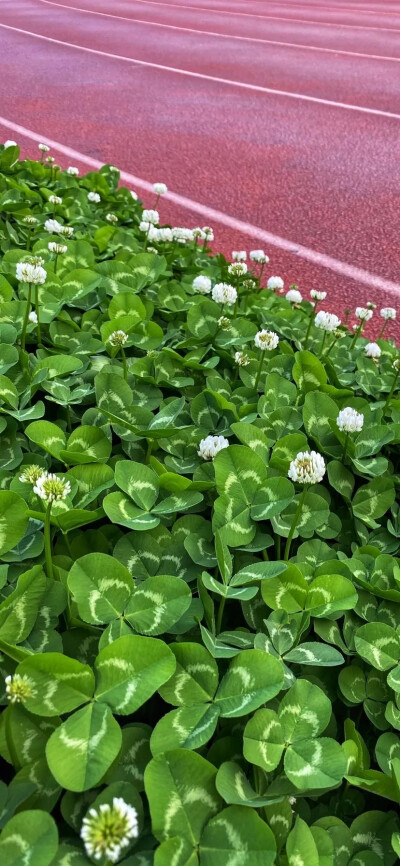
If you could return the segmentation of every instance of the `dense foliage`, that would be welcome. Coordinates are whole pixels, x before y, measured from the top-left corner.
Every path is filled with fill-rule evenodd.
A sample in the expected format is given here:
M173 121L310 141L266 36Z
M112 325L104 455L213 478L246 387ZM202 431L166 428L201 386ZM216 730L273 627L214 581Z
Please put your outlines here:
M19 148L0 148L0 650L3 713L0 727L0 857L5 865L82 866L120 862L126 866L391 866L400 854L400 511L395 497L399 484L400 399L397 392L397 348L383 337L371 345L362 334L371 310L359 310L356 331L320 313L292 287L289 297L265 288L265 257L232 268L223 256L211 256L205 231L158 231L112 166L78 177L51 162L18 161ZM330 302L314 296L318 311Z

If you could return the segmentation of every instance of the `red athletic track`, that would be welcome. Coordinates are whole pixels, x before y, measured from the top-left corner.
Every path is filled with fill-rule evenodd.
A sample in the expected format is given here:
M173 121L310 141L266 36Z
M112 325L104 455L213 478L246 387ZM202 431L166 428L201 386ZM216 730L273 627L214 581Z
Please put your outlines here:
M325 288L329 293L325 307L337 313L370 300L400 308L399 188L400 94L400 3L339 0L291 2L287 0L191 0L171 2L140 0L0 0L1 84L2 89L0 139L17 139L25 155L37 155L37 142L30 137L29 130L99 161L110 162L145 181L164 180L172 192L247 224L218 222L165 198L160 206L163 220L185 225L214 224L216 247L229 255L232 250L264 246L270 257L269 274L282 274L287 285L296 281L305 294L311 288ZM62 165L88 166L53 150ZM251 225L275 235L275 245L262 240ZM7 126L4 119L27 129L24 135ZM330 258L322 268L314 251ZM137 186L148 205L153 198ZM197 73L200 77L186 76L175 70ZM367 334L377 334L371 322Z

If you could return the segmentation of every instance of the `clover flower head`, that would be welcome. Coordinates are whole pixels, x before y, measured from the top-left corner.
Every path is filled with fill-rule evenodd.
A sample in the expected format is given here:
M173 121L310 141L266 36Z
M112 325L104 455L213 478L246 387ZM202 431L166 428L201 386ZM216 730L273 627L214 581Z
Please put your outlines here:
M108 222L112 224L116 224L118 222L118 218L115 214L111 213L108 213L105 217L105 218Z
M53 164L55 161L54 157L50 156L48 156L45 161L49 164Z
M34 493L40 498L48 503L64 500L68 496L71 491L71 486L69 482L53 473L44 472L37 481L33 489Z
M256 347L263 351L271 351L277 348L279 341L279 337L275 332L263 329L256 333L254 340Z
M192 232L194 239L206 240L206 237L203 231L200 227L194 227L196 228L192 229Z
M48 201L53 204L55 205L59 205L62 204L62 199L61 197L54 194L52 194L51 196L50 194Z
M59 233L62 229L63 227L59 222L58 220L49 218L51 219L46 220L44 224L44 228L50 233L55 233L55 234Z
M153 188L154 192L157 196L161 196L167 193L168 189L166 184L161 182L157 182L153 184Z
M214 232L212 227L208 226L203 226L202 229L206 239L209 241L213 241L214 239Z
M221 330L229 330L231 323L230 319L224 316L220 316L218 320L218 325Z
M101 804L98 810L91 808L83 820L80 834L87 854L97 860L105 860L112 863L116 863L124 851L139 834L138 815L136 809L128 804L121 797L114 797L111 805L107 803Z
M109 168L110 171L115 173L119 172L119 171L118 167L114 166L115 165L110 165Z
M79 170L77 167L71 166L67 168L67 174L71 176L78 176L79 174Z
M142 215L142 220L149 223L155 225L159 223L159 214L157 210L151 209L144 209Z
M37 314L35 311L31 311L29 314L28 318L29 322L36 324L37 324L38 320Z
M375 310L377 305L373 302L369 301L366 303L366 307L371 310Z
M324 458L318 452L312 451L310 452L299 452L294 460L291 461L288 476L293 481L302 484L315 484L321 482L324 476L326 469Z
M6 149L12 146L16 146L18 144L13 140L6 140L4 143L4 149Z
M101 196L97 193L92 191L87 194L87 198L89 202L96 203L96 204L100 202L101 200Z
M60 244L56 242L50 242L49 241L48 246L49 251L54 253L58 255L61 254L65 254L68 250L68 246L63 244Z
M373 311L370 309L361 307L357 307L355 311L355 313L356 317L362 321L366 322L370 320L371 319L373 315Z
M58 233L65 236L66 237L70 238L73 236L74 232L74 228L70 226L62 225L58 228Z
M235 354L235 361L238 366L247 366L250 362L248 355L241 351L237 351Z
M19 480L23 483L29 483L33 485L43 476L44 472L43 468L34 463L24 467L22 474L19 476Z
M112 332L108 338L108 341L112 347L122 347L127 342L128 338L128 334L122 330L117 330Z
M268 262L269 258L262 249L257 249L259 250L251 250L249 256L251 261L258 263L264 264Z
M21 262L16 265L16 276L19 282L24 282L36 285L43 284L47 278L47 273L43 267L29 262Z
M229 446L229 441L222 435L210 435L200 441L199 446L198 455L205 460L213 460L219 452Z
M172 231L173 240L179 241L177 242L182 243L190 242L194 240L193 232L191 229L183 227L174 227Z
M370 342L365 345L364 350L366 357L370 358L374 360L379 359L382 353L382 350L376 342Z
M282 278L278 276L272 276L268 279L267 284L267 288L271 290L283 290L284 286L284 282Z
M40 256L30 256L28 260L26 261L33 266L39 267L43 267L44 263L45 263L44 259Z
M385 320L394 320L396 317L396 308L386 307L380 310L380 316Z
M149 246L147 248L147 252L150 253L154 253L152 254L158 255L158 251L155 247Z
M228 271L229 273L237 276L241 276L246 274L247 272L247 264L243 262L232 262L228 267Z
M288 301L295 304L298 304L302 302L302 296L300 292L298 290L294 289L290 289L286 294L285 296Z
M312 299L318 301L324 301L327 295L327 292L316 290L315 291L314 289L310 291L310 295Z
M246 251L242 250L240 251L232 251L232 258L234 262L242 262L246 261L247 257L247 255Z
M393 367L397 373L400 369L400 358L398 358L393 361Z
M13 676L9 675L5 678L6 689L5 687L7 697L10 703L24 703L29 698L34 696L36 692L33 680L26 675L14 674Z
M314 323L316 327L327 332L331 332L336 331L340 324L341 324L341 320L335 314L323 311L319 311L315 316Z
M212 299L216 302L221 304L234 305L237 299L237 292L236 288L229 284L225 283L217 283L212 290Z
M193 281L192 286L194 291L201 294L209 294L211 291L211 287L212 283L210 278L204 275L198 275Z
M138 200L138 196L136 192L134 190L130 190L130 194L133 200Z
M28 215L23 218L22 222L27 225L36 225L38 222L37 218L33 217L35 216Z
M49 152L50 148L49 146L43 143L39 143L38 148L42 153Z
M340 411L337 417L337 425L340 431L348 433L359 432L362 430L364 422L364 415L358 412L354 409L350 407L346 407Z
M248 290L251 291L255 289L257 285L255 281L256 280L250 279L252 278L248 278L243 281L243 287Z
M157 235L157 239L161 242L173 242L173 237L172 228L166 227L156 229L152 226L153 232Z

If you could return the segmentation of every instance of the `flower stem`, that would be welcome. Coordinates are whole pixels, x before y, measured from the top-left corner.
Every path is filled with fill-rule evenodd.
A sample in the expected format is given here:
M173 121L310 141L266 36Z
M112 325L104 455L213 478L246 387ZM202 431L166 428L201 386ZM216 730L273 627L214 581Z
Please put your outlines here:
M58 258L57 252L55 255L54 272L54 274L57 274Z
M51 502L49 502L46 511L44 519L44 535L45 555L46 569L48 578L53 578L52 550L51 549Z
M383 410L383 416L384 416L388 408L389 404L394 392L396 385L400 372L400 370L397 370L394 377L391 388L386 400Z
M255 382L255 389L257 390L262 370L262 368L264 360L264 352L262 351L261 353L259 365Z
M349 437L349 433L347 430L346 434L343 449L343 459L342 457L343 464L345 464L347 451Z
M37 319L37 333L38 345L40 346L42 345L41 340L41 332L40 319L39 296L39 288L36 284L35 289L35 308Z
M302 510L306 493L308 489L306 485L303 490L295 513L293 518L288 537L286 543L284 553L284 561L288 561L290 553L290 549L295 530L301 515Z
M123 376L125 381L127 381L128 377L128 372L126 356L124 349L121 346L121 354L123 366Z
M13 708L12 704L9 704L4 711L4 729L7 748L9 753L12 765L16 770L20 769L20 764L13 740L13 729L12 712Z
M382 327L380 332L378 336L378 339L382 339L387 325L388 324L388 320L385 320Z
M350 346L350 349L353 349L359 336L360 336L362 331L362 327L363 323L361 322L357 329L356 329L352 342Z
M28 285L28 292L25 311L22 329L21 338L21 346L22 350L25 350L26 335L26 331L28 323L31 304L31 297L32 287L30 282Z
M308 344L311 328L313 322L315 317L315 307L311 312L310 316L307 330L304 343L303 350L307 350Z
M322 354L324 347L327 334L327 331L324 331L322 340L320 348L320 356L321 358Z

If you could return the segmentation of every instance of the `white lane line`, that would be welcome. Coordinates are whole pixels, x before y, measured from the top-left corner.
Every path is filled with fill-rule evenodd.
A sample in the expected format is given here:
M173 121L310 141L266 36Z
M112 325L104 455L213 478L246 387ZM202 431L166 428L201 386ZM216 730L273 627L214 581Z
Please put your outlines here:
M220 211L181 195L170 191L163 197L176 205L197 214L206 220L208 224L218 223L234 231L265 244L276 247L326 269L365 285L370 289L377 289L396 296L400 296L400 284L387 279L302 245L269 232L259 227L237 219ZM18 134L38 143L45 141L50 147L73 160L97 169L101 168L102 162L65 145L49 138L42 133L37 133L0 115L0 125ZM123 182L153 194L153 184L130 173L122 170L120 174Z
M400 114L392 112L324 99L290 91L280 90L205 74L164 65L99 50L79 45L0 23L0 27L15 32L30 36L38 39L111 59L118 60L138 66L155 69L201 80L209 81L251 91L327 106L390 119L400 120Z
M316 46L312 46L300 43L295 43L244 36L228 34L224 34L212 31L202 30L140 19L76 7L61 3L53 2L53 0L37 0L37 1L54 7L67 9L70 11L94 15L149 26L172 30L176 30L193 34L197 34L224 39L278 46L339 55L400 63L400 57L396 57L349 51L339 49Z
M206 7L190 6L185 6L184 4L172 3L163 3L156 0L134 0L134 2L141 3L147 5L155 5L163 7L165 9L174 8L191 11L200 11L214 14L236 16L269 20L283 21L290 24L292 22L308 25L316 25L322 27L330 27L379 31L400 32L400 29L368 26L364 25L354 25L331 22L324 22L298 18L269 15L265 15L254 13L248 13L231 10L232 11L214 9Z

